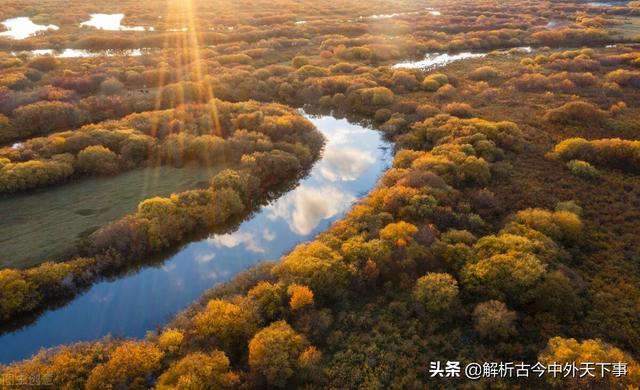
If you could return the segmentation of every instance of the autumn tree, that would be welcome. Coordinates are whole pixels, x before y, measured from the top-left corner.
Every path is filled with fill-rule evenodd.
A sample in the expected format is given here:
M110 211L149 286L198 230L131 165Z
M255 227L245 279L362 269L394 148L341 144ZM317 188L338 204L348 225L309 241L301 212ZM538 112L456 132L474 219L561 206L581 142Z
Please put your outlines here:
M160 390L167 389L217 390L233 388L239 384L239 376L230 369L230 362L224 352L215 350L209 353L195 352L187 355L170 366L158 379L156 389Z
M36 292L33 285L24 279L19 271L11 269L2 269L0 272L0 298L0 317L4 318L8 318L14 314L18 309L28 309L33 303L32 301Z
M496 340L508 338L516 333L515 322L517 317L515 312L508 309L503 302L495 300L491 300L479 304L474 308L473 315L475 329L481 336L490 340Z
M165 330L159 335L158 339L158 343L163 350L169 353L174 353L178 351L184 339L184 334L181 330L177 329L170 328Z
M549 375L545 378L550 384L570 389L599 388L632 388L640 384L640 366L633 357L619 349L598 339L588 339L581 342L572 338L553 337L549 339L546 347L538 356L539 361L546 365L553 363L563 364L568 363L574 363L579 367L584 363L627 363L627 374L618 377L609 372L603 376L598 372L593 376L588 375L580 376L564 376L560 375L556 377Z
M451 274L444 273L429 273L417 279L413 292L413 297L420 303L430 312L436 312L448 310L453 304L458 294L458 284Z
M300 366L300 359L301 355L309 345L305 337L296 333L285 321L278 321L263 329L257 333L249 343L249 365L251 370L264 377L268 385L276 387L285 387L289 381L296 373Z
M352 270L350 266L346 264L340 254L318 241L314 241L308 244L299 245L274 268L273 272L286 283L294 283L308 286L313 291L325 299L331 297L338 297L346 292Z
M126 341L111 353L108 361L95 367L92 371L87 381L86 388L87 390L110 388L144 388L148 386L149 380L152 373L160 368L160 364L163 354L161 350L154 345L144 341Z
M306 286L294 284L287 287L287 292L290 298L289 305L292 311L296 311L306 307L312 306L314 303L314 296L312 290Z
M525 298L524 292L535 285L542 277L546 271L546 266L535 254L520 252L510 252L502 254L495 254L488 257L480 258L477 262L467 263L462 270L463 285L470 290L484 295L490 298L520 300Z
M265 281L261 281L247 293L247 296L255 302L257 309L264 323L268 323L281 318L284 316L286 307L285 300L285 286L281 283L272 283Z
M195 316L194 321L199 334L206 337L214 337L220 346L226 349L242 343L255 329L255 320L252 313L248 309L221 299L212 299L208 303L205 309Z
M389 243L394 246L400 247L404 247L411 241L413 236L418 232L418 228L414 225L401 220L400 222L388 224L384 228L380 230L379 234L381 239Z

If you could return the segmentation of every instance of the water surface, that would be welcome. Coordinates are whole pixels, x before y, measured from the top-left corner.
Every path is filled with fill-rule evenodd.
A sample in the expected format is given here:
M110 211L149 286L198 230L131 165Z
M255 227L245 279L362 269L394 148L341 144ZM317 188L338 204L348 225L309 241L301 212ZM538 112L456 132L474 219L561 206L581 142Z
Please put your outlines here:
M146 28L142 26L123 26L122 21L125 15L122 13L111 14L95 13L90 15L90 19L84 22L80 23L81 27L85 26L110 31L154 31L153 27Z
M587 5L597 7L604 7L623 6L627 6L629 2L627 1L612 1L608 2L591 2L587 3Z
M77 49L67 48L62 50L54 49L38 49L27 51L30 55L39 56L49 55L60 58L81 58L105 56L114 56L118 55L127 56L140 56L144 53L143 49L126 49L94 50ZM11 52L11 54L15 56L19 55L24 52Z
M395 68L422 69L428 70L443 66L453 62L466 59L483 57L487 55L487 53L481 53L463 52L458 54L438 53L429 53L421 60L404 62L396 64L392 67Z
M4 20L2 24L6 27L7 31L0 32L0 37L7 37L18 40L24 39L41 31L45 31L50 29L58 31L59 27L55 25L42 25L34 23L29 17L17 17Z
M432 70L449 64L461 60L476 58L481 58L491 54L531 53L534 50L528 46L524 46L503 50L495 50L488 52L463 52L455 54L443 53L427 53L422 60L408 61L395 64L391 67L396 68Z
M29 357L41 348L78 341L97 339L108 334L116 336L143 337L146 332L164 323L215 284L229 280L235 275L262 260L277 259L297 244L312 238L344 214L356 200L372 189L382 172L388 168L392 158L390 146L378 132L332 117L324 116L310 119L328 139L321 158L314 166L311 172L297 187L263 208L250 219L241 224L237 230L228 234L216 235L188 244L159 266L146 268L117 280L101 282L62 308L45 312L32 324L16 331L0 336L0 363Z

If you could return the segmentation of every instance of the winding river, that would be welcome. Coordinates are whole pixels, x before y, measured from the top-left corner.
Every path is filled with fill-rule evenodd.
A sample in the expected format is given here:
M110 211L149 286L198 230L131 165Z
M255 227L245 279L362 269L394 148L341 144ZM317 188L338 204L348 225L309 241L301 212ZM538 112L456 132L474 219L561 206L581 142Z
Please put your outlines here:
M370 191L392 160L392 148L379 132L329 116L307 116L324 135L327 141L321 158L297 187L263 208L232 233L212 236L186 245L159 265L144 267L121 278L98 283L63 307L45 312L34 322L18 330L0 335L0 362L5 363L30 357L40 349L68 343L98 339L106 335L141 338L147 332L165 323L215 284L227 281L240 272L261 261L277 259L297 245L312 238L342 216L356 200Z

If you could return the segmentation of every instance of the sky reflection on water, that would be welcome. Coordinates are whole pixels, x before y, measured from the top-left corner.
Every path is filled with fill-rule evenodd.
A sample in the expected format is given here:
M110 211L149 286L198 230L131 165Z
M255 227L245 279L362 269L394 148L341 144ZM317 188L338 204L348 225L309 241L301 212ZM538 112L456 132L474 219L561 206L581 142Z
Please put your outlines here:
M154 31L153 27L146 28L142 26L123 26L122 21L125 15L122 13L111 14L95 13L90 15L90 19L84 22L80 23L80 27L86 26L109 31Z
M391 147L378 132L328 116L310 119L325 136L327 140L322 158L314 166L310 174L294 189L261 210L232 233L213 236L187 245L159 266L144 268L134 274L112 281L101 282L62 308L46 312L32 324L16 331L0 336L0 363L29 357L41 348L78 341L97 339L109 334L113 336L142 337L146 332L164 323L216 283L227 281L239 272L262 260L277 259L299 243L309 240L343 215L358 198L372 189L382 172L388 168L392 158Z
M29 17L17 17L4 20L2 23L7 30L0 33L0 37L6 37L18 40L24 39L41 31L45 31L50 29L58 31L59 27L54 25L42 25L34 23Z

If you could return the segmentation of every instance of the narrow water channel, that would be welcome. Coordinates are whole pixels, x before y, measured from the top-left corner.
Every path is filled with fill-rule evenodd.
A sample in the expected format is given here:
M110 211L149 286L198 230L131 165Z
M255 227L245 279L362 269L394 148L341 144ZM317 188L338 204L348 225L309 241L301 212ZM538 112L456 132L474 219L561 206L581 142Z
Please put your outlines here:
M40 349L73 342L99 339L104 336L143 337L145 333L164 323L215 284L227 281L240 272L263 260L275 260L298 244L312 238L342 216L354 202L372 189L380 176L390 165L392 158L391 146L379 132L329 116L308 117L328 140L321 158L315 165L310 173L298 186L272 203L264 207L249 220L243 222L235 232L219 235L188 244L157 267L147 267L120 279L98 283L64 307L45 312L33 323L18 330L0 335L0 362L5 363L30 357Z

